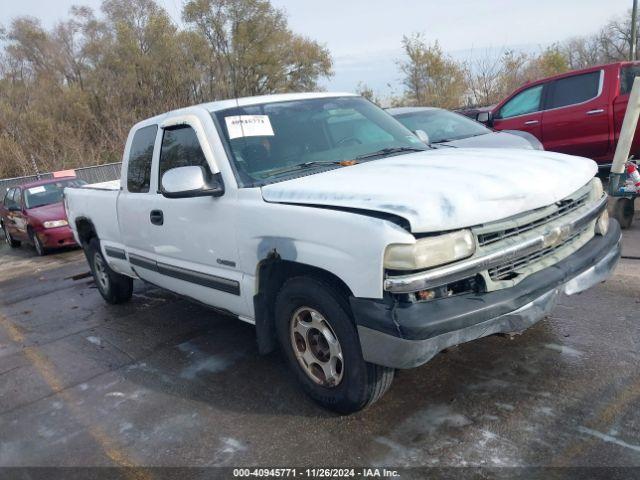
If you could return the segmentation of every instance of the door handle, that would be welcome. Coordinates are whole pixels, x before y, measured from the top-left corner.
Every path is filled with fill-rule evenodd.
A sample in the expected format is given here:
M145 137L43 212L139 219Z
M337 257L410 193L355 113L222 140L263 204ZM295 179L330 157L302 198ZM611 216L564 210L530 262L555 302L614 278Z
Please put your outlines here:
M593 109L595 110L591 110L586 113L588 115L595 115L600 113L604 113L604 109Z
M160 210L152 210L150 213L150 220L152 224L161 226L162 224L163 226L164 219L163 212Z
M530 120L532 121L528 121L523 124L525 125L534 125L539 123L539 121L537 120Z

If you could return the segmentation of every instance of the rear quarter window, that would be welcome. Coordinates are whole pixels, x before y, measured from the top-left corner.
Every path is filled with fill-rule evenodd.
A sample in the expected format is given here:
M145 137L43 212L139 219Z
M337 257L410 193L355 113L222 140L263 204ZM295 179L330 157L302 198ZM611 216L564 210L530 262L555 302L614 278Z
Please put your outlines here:
M156 125L151 125L137 130L134 135L131 145L128 162L127 177L127 191L134 193L144 193L149 192L150 185L151 167L154 147L158 126Z
M598 96L599 92L601 71L597 71L584 74L577 75L557 80L551 83L549 93L546 104L547 109L559 108L585 102Z
M621 68L620 79L620 94L622 95L630 93L633 85L634 80L636 76L640 76L640 65L630 65Z

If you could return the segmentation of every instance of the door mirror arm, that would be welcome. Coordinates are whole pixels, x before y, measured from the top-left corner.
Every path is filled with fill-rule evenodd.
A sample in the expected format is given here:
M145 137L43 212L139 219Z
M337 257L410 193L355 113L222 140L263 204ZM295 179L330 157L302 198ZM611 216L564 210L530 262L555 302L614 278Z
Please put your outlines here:
M167 171L162 175L160 193L167 198L188 198L208 196L217 197L222 196L225 191L221 173L213 174L208 170L200 166L187 166L174 168Z

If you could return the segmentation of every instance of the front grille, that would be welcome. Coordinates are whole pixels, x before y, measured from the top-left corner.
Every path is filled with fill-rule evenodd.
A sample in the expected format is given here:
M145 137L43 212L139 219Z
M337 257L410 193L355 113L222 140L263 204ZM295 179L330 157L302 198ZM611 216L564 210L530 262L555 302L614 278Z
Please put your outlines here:
M506 263L490 269L488 271L490 278L494 281L510 280L518 276L520 271L532 264L542 260L547 257L553 254L558 250L574 243L586 229L585 227L568 238L562 243L556 246L545 248L531 254L518 258Z
M590 193L587 193L576 199L567 199L556 203L558 209L551 214L529 223L512 228L481 234L478 235L478 242L480 246L486 246L513 236L519 235L526 232L557 219L572 212L581 207L587 202Z

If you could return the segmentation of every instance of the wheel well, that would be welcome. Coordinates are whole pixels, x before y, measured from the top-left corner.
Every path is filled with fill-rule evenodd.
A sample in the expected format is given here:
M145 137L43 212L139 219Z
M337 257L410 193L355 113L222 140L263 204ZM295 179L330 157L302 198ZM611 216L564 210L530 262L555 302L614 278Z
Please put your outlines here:
M89 219L84 218L76 219L76 228L80 241L82 245L87 245L93 237L97 237L97 233L93 224Z
M257 267L257 293L254 297L254 307L258 347L261 354L268 354L276 348L276 341L274 319L275 298L285 281L296 276L308 276L320 279L335 287L344 297L346 306L349 305L348 298L353 295L348 286L336 275L323 269L302 263L284 260L277 257L263 260Z

